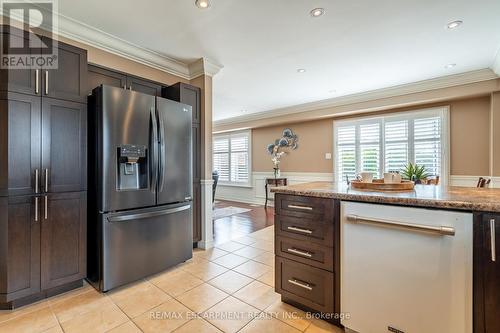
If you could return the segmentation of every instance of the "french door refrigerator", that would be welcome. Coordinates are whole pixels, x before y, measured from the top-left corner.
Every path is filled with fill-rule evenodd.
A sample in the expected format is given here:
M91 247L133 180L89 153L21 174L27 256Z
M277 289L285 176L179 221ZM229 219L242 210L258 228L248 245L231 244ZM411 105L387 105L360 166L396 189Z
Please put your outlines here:
M95 288L104 292L119 286L158 272L192 258L192 178L191 107L177 102L111 86L103 85L94 89L89 99L89 193L88 250L88 279Z

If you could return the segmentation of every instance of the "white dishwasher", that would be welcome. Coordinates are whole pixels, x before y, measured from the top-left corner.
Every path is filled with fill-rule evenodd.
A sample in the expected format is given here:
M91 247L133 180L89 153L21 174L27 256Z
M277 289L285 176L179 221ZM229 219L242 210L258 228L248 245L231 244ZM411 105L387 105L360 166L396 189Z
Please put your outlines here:
M359 333L468 333L472 332L472 239L473 216L469 213L450 211L349 202L341 202L341 312L349 315L340 321L346 327Z

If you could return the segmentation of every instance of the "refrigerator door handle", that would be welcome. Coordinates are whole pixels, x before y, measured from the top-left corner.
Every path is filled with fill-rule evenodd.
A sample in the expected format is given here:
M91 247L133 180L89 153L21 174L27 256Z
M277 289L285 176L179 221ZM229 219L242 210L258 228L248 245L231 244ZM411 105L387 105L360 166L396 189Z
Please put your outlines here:
M155 109L153 106L150 110L150 114L152 127L152 155L151 153L152 159L152 166L150 169L152 174L151 177L151 192L155 192L157 180L158 170L158 153L157 149L158 143L158 133Z
M191 205L185 205L178 207L164 210L145 213L126 215L113 217L109 217L108 220L110 222L121 222L133 220L142 219L160 216L166 215L182 211L187 210L191 208Z
M159 156L160 161L159 166L160 166L159 177L160 177L159 182L159 192L163 191L164 184L165 180L164 173L166 155L165 148L166 147L165 142L165 129L163 116L160 111L159 113L158 111L158 116L160 128L159 131L159 139L160 141L159 145L160 149Z

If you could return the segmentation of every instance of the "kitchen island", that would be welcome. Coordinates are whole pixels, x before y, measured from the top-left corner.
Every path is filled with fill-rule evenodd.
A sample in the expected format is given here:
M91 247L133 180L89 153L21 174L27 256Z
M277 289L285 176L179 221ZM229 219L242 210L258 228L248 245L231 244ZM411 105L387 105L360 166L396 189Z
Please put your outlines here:
M497 260L496 239L500 238L500 190L417 185L412 192L379 192L354 190L343 184L338 185L328 182L315 182L276 188L275 213L276 292L280 293L284 302L323 314L323 318L361 332L366 332L368 327L374 331L409 332L416 330L430 332L500 332L500 268Z

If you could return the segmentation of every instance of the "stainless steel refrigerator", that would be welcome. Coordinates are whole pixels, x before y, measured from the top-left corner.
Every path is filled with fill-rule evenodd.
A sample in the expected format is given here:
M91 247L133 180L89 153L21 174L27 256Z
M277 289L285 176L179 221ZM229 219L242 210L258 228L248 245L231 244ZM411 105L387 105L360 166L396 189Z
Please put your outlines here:
M116 287L145 277L192 258L192 179L191 106L166 99L119 88L103 85L94 89L89 99L89 164L88 279L98 290L107 291Z

